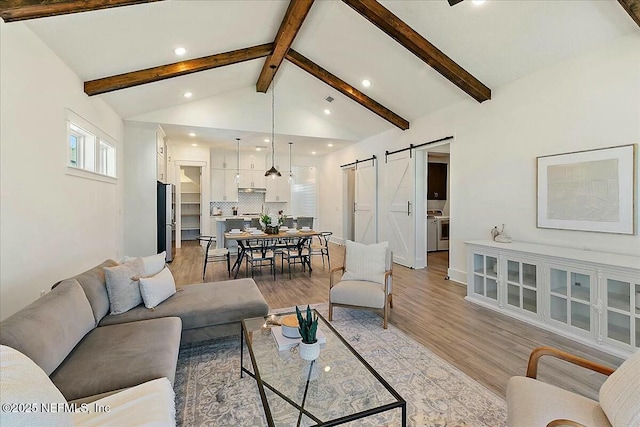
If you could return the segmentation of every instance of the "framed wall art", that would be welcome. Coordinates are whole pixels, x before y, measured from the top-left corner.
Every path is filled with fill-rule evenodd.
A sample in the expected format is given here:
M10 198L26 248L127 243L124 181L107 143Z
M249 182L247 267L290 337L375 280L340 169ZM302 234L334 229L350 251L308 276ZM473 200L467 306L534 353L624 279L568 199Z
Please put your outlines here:
M623 146L537 157L537 227L544 228L588 231L623 234L635 234L635 208L636 182L635 169L636 144Z

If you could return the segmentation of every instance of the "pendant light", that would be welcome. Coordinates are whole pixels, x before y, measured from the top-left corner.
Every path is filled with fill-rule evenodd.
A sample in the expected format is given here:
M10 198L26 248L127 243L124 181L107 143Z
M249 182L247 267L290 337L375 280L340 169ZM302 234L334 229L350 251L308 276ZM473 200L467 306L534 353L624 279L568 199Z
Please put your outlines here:
M239 184L241 180L241 176L239 170L239 148L240 138L236 138L237 148L237 167L236 174L234 178L234 182L238 184Z
M274 154L275 150L274 145L275 141L275 83L273 80L272 89L272 132L271 136L272 154L271 158L272 160L272 165L270 169L265 172L266 177L270 176L274 179L277 177L281 177L281 173L275 168L275 161ZM272 69L274 75L275 77L275 72L276 66L271 64L270 68Z
M292 146L293 142L289 142L289 173L288 180L289 184L293 184L294 180L294 177L292 173L291 160L291 154Z

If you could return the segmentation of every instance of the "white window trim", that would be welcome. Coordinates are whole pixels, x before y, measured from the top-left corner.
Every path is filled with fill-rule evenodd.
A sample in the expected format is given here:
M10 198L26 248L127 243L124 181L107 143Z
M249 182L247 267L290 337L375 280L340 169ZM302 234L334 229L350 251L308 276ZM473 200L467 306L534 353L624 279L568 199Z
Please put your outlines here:
M119 145L117 141L109 135L69 109L66 109L66 126L67 130L65 143L66 163L66 174L71 176L94 180L113 184L117 184L118 180L118 153ZM80 167L72 166L69 145L69 135L73 132L70 128L71 122L77 126L92 134L96 137L95 145L96 157L95 155L96 168L100 159L98 155L100 146L100 140L114 148L116 165L115 172L116 176L114 177L97 172L90 171Z

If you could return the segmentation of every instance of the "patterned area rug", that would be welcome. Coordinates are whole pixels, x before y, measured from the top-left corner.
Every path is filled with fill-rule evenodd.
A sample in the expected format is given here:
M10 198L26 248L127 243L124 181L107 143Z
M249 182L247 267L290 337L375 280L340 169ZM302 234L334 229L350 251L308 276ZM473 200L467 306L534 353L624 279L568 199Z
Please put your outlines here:
M498 427L506 425L506 404L503 400L390 324L387 330L382 329L382 319L373 312L336 308L334 312L333 326L363 357L407 402L407 417L409 426L450 427ZM247 375L243 379L239 378L240 348L239 336L218 339L181 348L178 363L175 382L177 422L179 426L267 426L255 380ZM400 411L395 410L346 424L350 426L398 426L402 423ZM328 307L326 303L315 306L324 317L328 319ZM251 365L248 357L244 366Z

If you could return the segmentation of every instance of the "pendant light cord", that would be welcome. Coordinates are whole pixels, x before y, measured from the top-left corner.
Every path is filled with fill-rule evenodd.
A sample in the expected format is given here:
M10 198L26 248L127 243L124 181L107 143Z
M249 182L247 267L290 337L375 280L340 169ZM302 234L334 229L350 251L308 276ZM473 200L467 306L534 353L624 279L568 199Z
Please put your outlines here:
M273 82L272 87L272 136L271 140L272 148L272 169L274 166L274 146L275 124L275 82Z

